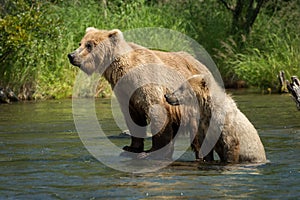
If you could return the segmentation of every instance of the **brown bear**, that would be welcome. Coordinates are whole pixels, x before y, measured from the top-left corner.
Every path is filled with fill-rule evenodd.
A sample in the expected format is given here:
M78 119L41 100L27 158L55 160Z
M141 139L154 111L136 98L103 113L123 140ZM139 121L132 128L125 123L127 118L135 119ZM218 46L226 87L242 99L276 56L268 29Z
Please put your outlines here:
M118 100L128 128L131 134L131 142L130 146L126 146L122 149L129 152L142 153L141 157L145 156L156 157L159 159L171 159L174 149L173 144L173 140L180 128L181 124L188 124L187 122L183 122L185 118L182 108L172 106L166 102L164 96L167 92L176 88L189 77L194 74L209 73L208 69L189 54L184 52L166 52L151 50L133 43L129 43L125 40L121 31L117 29L111 30L101 30L94 28L87 28L85 36L81 40L79 48L67 55L72 65L77 66L87 74L91 74L97 72L103 75L110 84ZM152 146L145 154L144 147L144 141L148 125L150 126L152 137ZM191 136L192 141L197 130L193 130ZM199 153L195 152L196 158L198 158ZM193 110L195 117L197 110ZM194 150L198 148L191 146ZM185 127L185 132L186 130L190 127ZM197 143L197 138L193 144ZM163 148L163 151L157 151ZM194 125L193 128L198 125Z
M195 91L200 107L200 120L199 129L205 129L198 132L205 134L199 136L201 144L206 140L202 139L208 136L208 126L212 127L210 130L212 135L216 134L219 130L220 134L215 137L216 141L215 142L207 141L205 142L211 142L221 161L221 162L232 163L239 163L243 162L260 163L266 162L266 157L264 147L256 130L249 120L246 117L238 108L234 100L228 95L221 88L211 76L207 76L204 74L199 75L194 75L189 78L187 82L183 84L176 90L173 93L165 95L166 99L171 105L190 104L190 93ZM193 122L192 118L189 122Z

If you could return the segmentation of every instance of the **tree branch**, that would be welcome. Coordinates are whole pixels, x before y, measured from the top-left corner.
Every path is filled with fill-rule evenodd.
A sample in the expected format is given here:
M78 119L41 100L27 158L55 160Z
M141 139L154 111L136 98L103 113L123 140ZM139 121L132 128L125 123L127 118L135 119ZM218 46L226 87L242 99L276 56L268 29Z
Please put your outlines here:
M256 6L253 10L250 21L250 26L251 28L253 24L262 6L267 0L256 0L258 1Z
M224 3L222 4L226 6L225 7L229 10L233 12L235 11L235 8L227 3L225 0L218 0L222 3Z

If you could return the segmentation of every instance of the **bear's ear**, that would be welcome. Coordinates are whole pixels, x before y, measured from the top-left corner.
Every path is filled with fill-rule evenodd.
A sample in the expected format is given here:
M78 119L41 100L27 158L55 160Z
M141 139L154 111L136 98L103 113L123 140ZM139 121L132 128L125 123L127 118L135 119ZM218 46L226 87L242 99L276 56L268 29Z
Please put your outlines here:
M93 31L99 30L93 27L88 27L87 29L86 27L86 32Z
M209 77L205 74L197 74L195 75L194 75L190 77L189 78L188 80L194 84L198 84L199 85L203 88L207 86L208 85Z
M208 85L205 79L203 79L205 78L201 79L201 84L202 88L204 88L208 86Z
M118 29L114 29L110 31L109 32L109 36L108 34L109 38L115 38L113 39L119 38L123 38L123 33Z
M196 74L191 76L187 79L189 80L193 79L197 80L201 80L205 78L205 75L203 74Z

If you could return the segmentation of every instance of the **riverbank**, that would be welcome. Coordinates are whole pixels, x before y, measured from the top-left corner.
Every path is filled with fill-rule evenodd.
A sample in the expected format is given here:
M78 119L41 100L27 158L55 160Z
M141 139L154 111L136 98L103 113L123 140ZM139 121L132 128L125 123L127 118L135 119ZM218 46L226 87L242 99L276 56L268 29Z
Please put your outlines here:
M223 4L216 0L198 1L146 1L142 0L136 1L98 1L90 0L74 2L70 0L62 1L19 1L7 0L0 9L0 30L2 34L0 41L0 84L3 88L10 87L20 99L58 99L72 96L72 88L78 71L68 63L67 54L75 49L88 26L94 26L101 29L109 29L118 28L123 31L144 27L162 27L179 32L195 40L206 49L216 63L224 81L230 83L233 79L233 84L242 79L248 86L257 87L263 90L274 87L277 83L277 75L280 70L284 70L289 81L291 75L300 75L300 35L299 31L300 5L294 1L271 1L262 8L252 28L250 37L240 47L230 34L231 14ZM99 95L106 96L108 89L104 84Z

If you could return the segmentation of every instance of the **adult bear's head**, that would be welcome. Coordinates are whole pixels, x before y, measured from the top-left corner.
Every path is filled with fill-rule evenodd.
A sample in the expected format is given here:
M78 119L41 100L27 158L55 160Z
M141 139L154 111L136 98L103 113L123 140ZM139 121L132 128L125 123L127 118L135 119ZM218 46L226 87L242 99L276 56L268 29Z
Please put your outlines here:
M77 66L82 70L89 75L96 71L102 74L106 68L121 54L122 44L126 45L126 42L124 42L123 34L120 30L116 29L108 31L109 30L100 30L92 27L86 28L86 33L79 44L79 48L72 52L68 54L69 61L72 65ZM123 45L123 49L126 48L128 47Z

